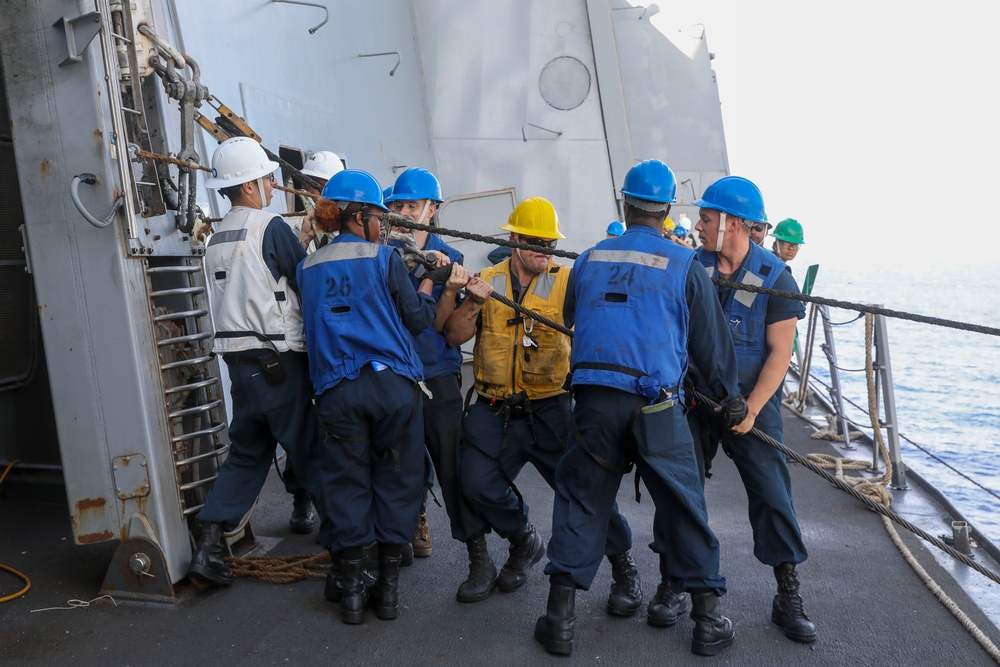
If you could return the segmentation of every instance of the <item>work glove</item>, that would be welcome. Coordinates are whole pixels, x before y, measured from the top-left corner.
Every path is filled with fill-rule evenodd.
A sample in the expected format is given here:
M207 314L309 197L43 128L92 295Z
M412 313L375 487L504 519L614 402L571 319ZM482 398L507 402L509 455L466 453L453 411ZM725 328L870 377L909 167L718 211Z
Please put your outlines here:
M746 418L748 411L748 407L746 401L741 395L737 395L735 398L731 399L722 405L721 408L723 419L727 428L732 428L743 422Z
M451 275L454 264L449 264L447 265L438 267L427 272L424 276L425 279L430 279L436 285L442 285L446 283Z

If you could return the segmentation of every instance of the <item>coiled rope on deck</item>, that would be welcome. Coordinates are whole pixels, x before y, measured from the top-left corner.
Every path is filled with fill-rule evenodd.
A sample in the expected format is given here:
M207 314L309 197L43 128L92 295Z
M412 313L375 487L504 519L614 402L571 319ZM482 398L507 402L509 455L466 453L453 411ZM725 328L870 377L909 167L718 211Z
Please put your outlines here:
M288 584L307 578L325 578L331 567L331 560L327 551L311 554L298 554L286 556L252 556L239 558L231 557L225 559L235 576L254 577L266 582L278 584Z
M872 314L865 314L865 369L868 386L869 411L875 442L885 464L885 473L879 478L844 476L844 470L862 470L868 468L867 462L855 459L843 458L821 453L811 453L806 456L809 460L826 469L834 468L836 477L852 487L857 491L868 496L885 507L890 507L893 498L887 487L893 473L892 464L878 421L877 394L875 390L872 350L874 338L874 320Z

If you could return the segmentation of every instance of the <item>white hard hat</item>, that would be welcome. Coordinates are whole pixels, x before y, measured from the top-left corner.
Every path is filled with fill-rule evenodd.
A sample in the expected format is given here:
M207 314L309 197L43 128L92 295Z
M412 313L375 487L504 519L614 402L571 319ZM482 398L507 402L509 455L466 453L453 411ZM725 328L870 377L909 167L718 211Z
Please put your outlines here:
M206 179L205 187L209 189L225 188L256 180L275 171L279 165L268 158L261 145L255 140L245 137L234 137L222 142L216 149L212 159L212 176Z
M684 228L686 232L690 232L691 228L691 222L688 218L686 213L681 213L678 221L677 226Z
M301 171L302 174L328 180L335 174L341 172L344 168L342 160L337 154L330 151L318 151L310 155L305 163Z

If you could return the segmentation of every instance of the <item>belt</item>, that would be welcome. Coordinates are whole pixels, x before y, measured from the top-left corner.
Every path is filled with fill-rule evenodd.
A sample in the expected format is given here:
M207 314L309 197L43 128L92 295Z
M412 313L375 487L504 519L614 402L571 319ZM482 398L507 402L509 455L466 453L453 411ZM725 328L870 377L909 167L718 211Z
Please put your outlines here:
M517 420L526 418L531 414L530 407L526 398L522 402L516 403L512 403L509 398L502 400L486 397L479 394L477 401L487 403L488 407L496 414L504 416L507 420Z
M273 354L272 350L256 349L255 350L228 352L222 354L223 360L229 365L238 365L242 364L249 365L260 365L260 360L263 355L269 353Z

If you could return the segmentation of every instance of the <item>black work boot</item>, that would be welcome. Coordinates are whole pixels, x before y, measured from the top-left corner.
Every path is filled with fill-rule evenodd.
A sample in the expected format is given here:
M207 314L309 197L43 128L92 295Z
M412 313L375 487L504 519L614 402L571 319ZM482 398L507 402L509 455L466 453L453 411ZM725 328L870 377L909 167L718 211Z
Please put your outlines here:
M527 571L541 559L545 552L545 546L540 536L529 521L525 527L510 537L509 557L503 566L497 580L497 586L501 592L511 592L523 586L527 580Z
M331 569L327 576L324 591L324 597L328 600L337 603L341 602L343 591L341 559L341 554L331 550ZM375 576L371 573L377 570L377 562L371 561L366 557L363 563L363 569L362 573L366 589L371 590L375 582Z
M328 600L337 603L341 601L343 592L342 583L342 575L341 558L339 552L334 552L331 548L330 552L331 560L331 568L327 576L324 591L324 597Z
M365 547L352 547L342 551L340 555L341 584L342 594L340 603L342 620L344 624L362 624L368 596L363 571Z
M692 605L691 617L695 624L691 649L694 654L704 656L712 656L717 654L726 647L733 643L735 636L735 632L731 621L720 613L720 597L713 591L691 593Z
M537 619L534 634L535 640L542 644L548 653L560 655L570 655L572 651L573 629L575 618L575 600L576 586L571 584L551 582L546 614Z
M404 545L379 543L378 578L371 592L369 602L374 609L377 617L381 620L392 620L397 618L399 610L398 595L398 585L402 547Z
M485 534L481 534L469 539L466 543L468 549L470 565L469 577L460 585L456 597L459 602L471 603L485 600L496 586L497 578L497 570L489 554Z
M311 533L315 525L314 519L315 515L312 501L307 492L303 489L299 489L294 493L293 500L293 509L289 524L291 532L297 534L307 534Z
M638 570L629 552L628 551L607 558L611 564L613 581L607 603L607 611L610 615L624 617L631 617L637 612L643 602L643 597Z
M669 584L669 578L665 556L660 555L660 566L661 582L658 586L656 594L649 604L647 610L647 623L652 626L665 628L673 626L681 615L689 610L690 598L687 593L674 593Z
M775 577L778 585L778 591L773 600L771 617L772 621L782 627L786 636L791 640L802 643L814 643L817 638L816 628L804 611L802 599L799 594L799 583L795 563L785 563L774 568Z
M221 523L203 523L201 536L189 567L188 574L196 583L229 586L233 581L233 575L230 568L224 561L225 546L224 541L224 531Z
M368 547L365 558L365 568L367 572L377 572L379 550L377 541ZM409 567L413 565L414 561L414 556L413 549L411 544L405 544L401 551L401 567Z

